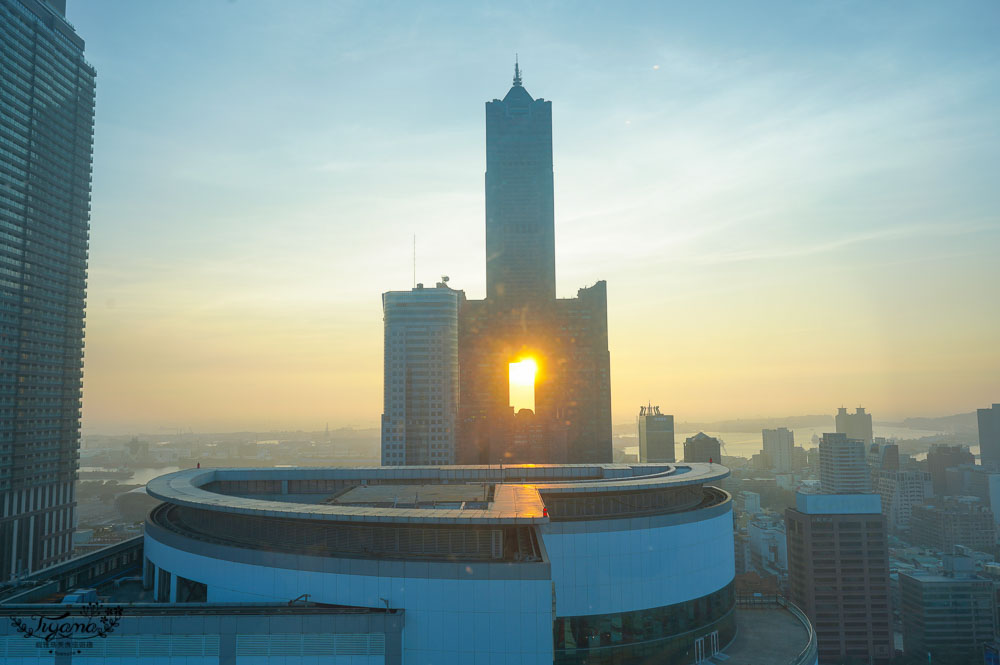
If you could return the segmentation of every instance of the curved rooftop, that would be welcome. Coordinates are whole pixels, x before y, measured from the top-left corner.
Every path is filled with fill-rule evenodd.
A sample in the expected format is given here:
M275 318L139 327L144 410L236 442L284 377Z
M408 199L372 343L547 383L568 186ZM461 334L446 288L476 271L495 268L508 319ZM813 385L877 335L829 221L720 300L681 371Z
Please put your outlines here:
M717 464L692 463L683 464L516 465L308 468L221 469L189 469L154 478L146 487L150 495L165 502L205 510L280 518L346 522L431 523L463 525L482 524L542 524L550 521L551 505L583 496L599 497L606 493L633 495L646 497L639 510L670 512L695 508L703 499L701 486L728 477L729 469ZM418 500L422 491L426 501Z

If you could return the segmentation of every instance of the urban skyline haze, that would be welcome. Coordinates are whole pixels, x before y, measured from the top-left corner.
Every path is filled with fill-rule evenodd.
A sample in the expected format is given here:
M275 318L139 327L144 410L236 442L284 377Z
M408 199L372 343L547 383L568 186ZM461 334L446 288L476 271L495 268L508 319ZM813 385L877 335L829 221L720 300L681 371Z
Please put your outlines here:
M417 280L432 284L444 273L472 298L485 296L482 105L506 89L518 51L527 90L554 102L556 272L560 298L597 279L608 280L613 422L629 422L649 399L682 420L820 412L863 403L877 419L965 412L996 402L1000 391L1000 311L995 306L1000 240L1000 132L994 118L1000 89L1000 48L993 39L1000 8L984 1L955 9L926 2L900 9L847 3L810 8L792 3L707 8L536 5L436 6L307 3L300 12L256 1L128 5L97 0L68 4L68 18L88 41L87 58L100 73L96 130L84 404L84 431L169 428L204 430L378 426L382 391L381 292L411 287L413 235L417 238Z

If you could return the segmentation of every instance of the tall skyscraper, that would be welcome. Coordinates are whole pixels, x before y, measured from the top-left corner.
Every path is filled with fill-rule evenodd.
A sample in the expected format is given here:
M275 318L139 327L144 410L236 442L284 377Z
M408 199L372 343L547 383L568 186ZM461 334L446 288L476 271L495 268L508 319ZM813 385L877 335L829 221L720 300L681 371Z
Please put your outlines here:
M822 436L819 443L820 469L820 481L822 492L830 494L844 494L870 492L872 488L871 473L867 464L865 443L860 440L852 439L841 433L827 433Z
M658 406L650 406L641 407L637 422L639 445L639 462L675 462L674 416L661 414Z
M449 288L443 280L433 288L424 288L422 284L410 291L386 292L383 296L384 330L384 410L381 429L382 465L401 465L454 464L456 428L459 404L458 313L462 292Z
M84 42L65 19L65 1L0 0L0 175L0 422L0 580L15 577L66 559L71 552L75 515L74 483L78 466L84 329L96 72L83 57Z
M486 250L487 298L520 306L533 301L544 306L556 297L555 270L552 113L551 102L532 98L522 85L519 67L516 63L513 84L504 99L486 103Z
M611 407L606 285L603 281L579 290L576 298L556 298L555 280L552 129L551 102L532 98L523 85L519 68L516 64L513 85L503 99L486 103L486 247L487 299L463 301L459 321L459 359L461 371L461 392L459 458L462 463L531 462L599 463L611 461ZM536 365L533 414L516 423L510 400L508 367L529 357Z
M816 631L820 665L848 662L886 664L893 654L886 518L882 515L879 496L874 494L849 494L835 495L798 493L795 507L785 511L790 591L791 599L808 615Z
M864 407L857 407L855 414L849 414L846 408L840 407L835 417L836 427L836 433L845 434L848 438L860 440L868 444L873 443L873 424L871 414L866 413Z
M794 432L784 427L776 429L762 429L763 451L770 461L771 466L775 471L787 473L793 470Z
M981 464L1000 470L1000 404L993 404L991 408L982 408L977 410Z

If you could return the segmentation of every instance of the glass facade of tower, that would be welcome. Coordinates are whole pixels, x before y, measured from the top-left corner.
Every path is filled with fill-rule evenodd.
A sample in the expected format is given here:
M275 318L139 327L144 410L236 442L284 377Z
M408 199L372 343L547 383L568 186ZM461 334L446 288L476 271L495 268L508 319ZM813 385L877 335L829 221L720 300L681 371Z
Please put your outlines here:
M486 299L462 301L459 313L460 410L457 459L462 464L509 463L604 463L612 460L610 365L607 322L607 289L604 280L578 290L575 298L557 298L555 285L552 102L533 98L523 87L519 68L516 64L513 84L503 99L486 102ZM534 409L515 414L509 390L509 365L527 359L535 362Z
M551 102L532 98L524 88L517 71L513 86L503 99L486 103L486 236L487 298L505 301L515 307L534 301L550 301L555 299L554 206Z
M84 44L64 18L64 3L46 3L35 0L0 0L0 289L0 581L67 559L71 551L75 517L74 484L78 463L84 330L95 97L95 71L83 58Z

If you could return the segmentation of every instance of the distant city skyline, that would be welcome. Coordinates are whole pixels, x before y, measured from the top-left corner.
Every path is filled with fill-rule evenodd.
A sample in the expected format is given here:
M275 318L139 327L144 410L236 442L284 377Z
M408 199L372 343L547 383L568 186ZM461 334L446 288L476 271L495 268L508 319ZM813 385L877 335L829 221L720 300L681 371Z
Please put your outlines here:
M959 12L925 2L901 12L881 7L729 6L723 14L704 8L619 8L517 5L374 8L316 3L298 12L258 1L124 5L94 0L68 4L68 18L88 41L88 58L101 73L96 130L84 404L84 430L182 428L203 431L341 426L378 427L382 393L380 293L411 285L413 233L417 236L417 280L432 284L444 273L471 297L485 296L482 104L495 96L518 51L526 85L555 102L555 216L559 297L599 278L608 280L613 421L631 423L637 406L651 400L682 421L832 411L862 403L877 420L967 412L995 403L1000 393L1000 314L994 302L1000 239L1000 132L994 120L1000 89L1000 48L991 37L1000 9L984 1Z

